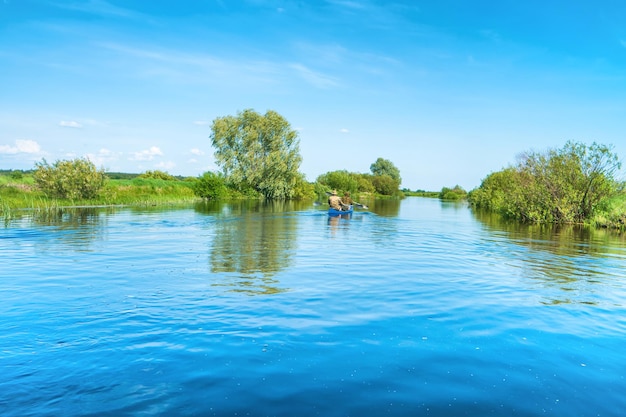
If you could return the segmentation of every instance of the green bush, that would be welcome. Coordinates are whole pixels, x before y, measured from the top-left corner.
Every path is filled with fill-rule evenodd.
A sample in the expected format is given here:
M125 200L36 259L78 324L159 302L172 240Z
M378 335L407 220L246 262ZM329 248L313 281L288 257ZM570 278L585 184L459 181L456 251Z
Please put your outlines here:
M10 175L12 179L16 180L20 180L23 179L23 172L19 170L13 170Z
M568 142L562 149L550 150L543 153L532 152L521 155L517 165L491 174L484 179L479 188L471 191L467 198L473 207L497 212L505 216L527 222L581 223L592 218L603 201L616 195L619 187L613 176L622 164L609 147L594 143L588 146L583 144Z
M178 179L168 173L163 171L157 170L151 171L149 170L139 175L139 178L147 178L164 180L169 181L178 181Z
M360 174L352 173L345 170L339 170L326 173L318 176L316 182L326 187L326 191L333 189L340 191L347 191L354 193L358 191Z
M204 173L202 176L197 179L193 185L193 190L195 195L202 198L212 200L217 200L227 195L228 191L225 182L224 178L220 175L209 171Z
M399 181L386 174L381 175L374 175L372 178L372 183L375 189L376 193L388 196L394 195L399 189Z
M293 194L292 198L296 200L314 199L316 195L314 185L308 182L305 178L303 174L299 174L296 178L295 185L293 188Z
M444 186L439 194L439 198L443 200L461 200L466 198L468 192L458 185L454 186L456 187L450 188Z
M104 170L98 170L92 162L86 158L78 158L73 160L56 161L52 166L44 159L39 163L35 164L36 169L33 175L36 186L48 196L73 200L86 199L95 199L106 183L107 177Z

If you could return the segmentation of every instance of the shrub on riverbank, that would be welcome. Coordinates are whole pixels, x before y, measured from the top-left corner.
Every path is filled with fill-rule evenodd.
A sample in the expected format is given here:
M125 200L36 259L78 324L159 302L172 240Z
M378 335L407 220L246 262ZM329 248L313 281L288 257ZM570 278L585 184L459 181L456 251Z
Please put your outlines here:
M452 200L456 201L465 199L467 196L467 191L458 185L452 188L443 187L438 197L443 200Z
M92 162L85 158L78 158L73 160L69 160L57 161L51 165L44 159L43 161L35 164L36 169L33 174L33 178L36 185L43 193L50 197L72 200L87 200L96 198L106 183L107 179L104 169L98 170Z
M496 212L506 217L526 222L549 223L582 223L589 222L606 206L606 202L620 194L620 185L614 178L614 174L621 166L618 158L609 147L597 144L587 145L579 143L567 142L563 148L549 150L543 153L531 152L522 155L516 165L488 175L477 189L471 190L467 199L474 208Z

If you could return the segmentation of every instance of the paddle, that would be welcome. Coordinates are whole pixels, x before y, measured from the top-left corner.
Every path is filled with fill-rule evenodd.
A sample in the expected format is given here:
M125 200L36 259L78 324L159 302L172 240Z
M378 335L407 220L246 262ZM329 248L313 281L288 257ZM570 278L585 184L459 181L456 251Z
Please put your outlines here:
M353 205L357 205L356 206L367 210L369 207L360 203L356 202L353 201ZM332 195L332 193L328 191L326 191L326 193L328 196Z

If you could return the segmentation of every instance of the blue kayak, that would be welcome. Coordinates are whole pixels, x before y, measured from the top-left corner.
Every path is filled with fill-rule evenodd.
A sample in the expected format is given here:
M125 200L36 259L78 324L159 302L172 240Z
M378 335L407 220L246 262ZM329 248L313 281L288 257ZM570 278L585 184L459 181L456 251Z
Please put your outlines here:
M353 213L353 207L354 206L350 205L347 210L337 210L333 208L329 208L328 211L328 215L331 216L335 216L351 214Z

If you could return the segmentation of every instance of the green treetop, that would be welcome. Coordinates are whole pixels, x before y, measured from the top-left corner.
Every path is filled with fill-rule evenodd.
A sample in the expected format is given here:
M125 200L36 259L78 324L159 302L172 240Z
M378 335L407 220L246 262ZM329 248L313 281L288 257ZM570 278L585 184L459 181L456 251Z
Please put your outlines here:
M216 162L229 182L242 190L252 188L268 199L279 199L292 198L296 187L302 176L298 171L302 159L299 152L299 141L297 133L283 117L276 112L271 110L262 115L248 108L234 116L219 117L213 121L211 139L215 152Z

